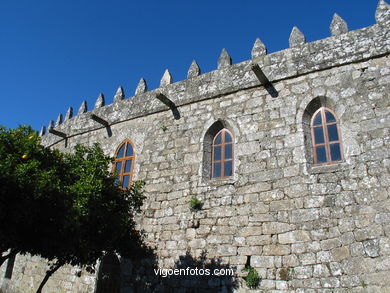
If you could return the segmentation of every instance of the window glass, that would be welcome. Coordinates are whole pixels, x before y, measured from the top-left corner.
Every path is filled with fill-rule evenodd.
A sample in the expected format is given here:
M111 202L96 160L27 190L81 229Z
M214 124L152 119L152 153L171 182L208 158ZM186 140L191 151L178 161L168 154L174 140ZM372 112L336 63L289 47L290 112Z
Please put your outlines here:
M225 141L226 143L231 142L232 142L232 138L230 134L227 132L225 132Z
M327 161L326 157L326 153L325 146L318 146L317 148L316 146L317 156L317 162L320 163L325 163Z
M225 159L229 159L232 158L232 144L226 144L225 147Z
M215 146L214 149L214 160L216 161L220 161L221 159L221 146Z
M123 176L122 187L124 188L128 188L129 186L130 175L125 175Z
M131 144L129 143L127 143L126 156L126 157L134 155L133 154L133 149Z
M215 145L218 145L222 143L222 133L220 133L215 140Z
M324 107L321 107L312 118L311 124L313 139L312 137L314 156L314 163L319 164L330 163L339 161L343 159L341 140L341 136L339 132L338 124L338 120L335 114L333 114L331 110ZM323 116L326 119L322 119Z
M313 125L321 125L322 123L322 121L321 112L318 112L315 117L314 120Z
M122 158L124 154L124 152L125 144L123 144L117 153L117 158Z
M129 173L131 171L132 161L133 160L128 160L125 162L125 166L124 173Z
M335 143L337 144L332 144L330 145L330 149L332 160L333 161L337 161L341 160L341 156L340 145L339 143Z
M331 122L336 122L336 120L334 116L331 112L327 111L325 111L326 119L326 120L328 123Z
M119 174L121 172L122 162L117 162L116 165L116 169Z
M223 164L225 164L224 167L225 176L232 176L232 161L227 161Z
M315 139L315 143L318 144L324 143L324 139L323 128L321 127L315 127L314 130Z
M328 133L329 141L337 141L339 140L338 133L337 124L327 125Z
M119 146L114 159L113 171L118 175L116 183L121 188L128 188L131 184L133 173L133 169L132 171L134 156L134 151L133 146L130 140L127 140Z
M233 155L233 138L227 129L223 129L217 133L213 141L214 142L213 146L212 167L213 165L212 178L223 178L228 177L233 175L233 159L232 161Z
M221 163L215 163L214 166L214 176L212 177L216 178L221 177Z

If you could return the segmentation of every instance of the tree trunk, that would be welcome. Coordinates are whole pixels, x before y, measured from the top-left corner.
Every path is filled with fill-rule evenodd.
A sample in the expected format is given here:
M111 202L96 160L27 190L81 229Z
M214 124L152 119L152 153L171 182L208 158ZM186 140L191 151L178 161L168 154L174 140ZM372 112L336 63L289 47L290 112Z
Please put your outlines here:
M15 250L11 250L8 254L3 256L3 254L0 258L0 268L4 262L11 257L16 255L17 253L17 251Z
M60 267L64 265L64 262L61 262L57 263L52 267L48 270L47 271L45 276L36 292L37 293L41 293L44 286L48 280Z

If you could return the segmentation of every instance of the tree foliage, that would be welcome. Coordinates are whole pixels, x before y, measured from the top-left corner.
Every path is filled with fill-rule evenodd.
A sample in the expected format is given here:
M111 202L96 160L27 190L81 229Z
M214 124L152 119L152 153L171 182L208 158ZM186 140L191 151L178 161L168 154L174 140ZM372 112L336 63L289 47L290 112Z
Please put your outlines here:
M48 259L52 265L37 292L41 290L48 277L63 264L67 264L91 267L108 251L115 251L125 256L143 251L142 236L135 228L134 216L139 210L144 198L142 194L143 182L135 182L130 189L119 189L115 175L109 172L112 161L97 144L92 147L76 146L72 153L66 154L41 146L39 136L29 127L20 127L16 129L7 129L3 127L0 130L0 251L3 262L7 256L7 252L18 253L28 253Z

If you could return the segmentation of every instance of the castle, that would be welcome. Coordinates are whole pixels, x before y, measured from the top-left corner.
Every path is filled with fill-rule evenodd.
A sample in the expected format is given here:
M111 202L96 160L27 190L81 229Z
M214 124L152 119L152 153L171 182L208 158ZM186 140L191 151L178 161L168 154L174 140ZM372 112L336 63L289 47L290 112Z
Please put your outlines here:
M125 99L123 89L119 87L112 104L106 106L104 96L100 95L93 109L89 111L84 101L75 116L72 109L40 132L43 145L69 152L76 144L90 145L98 141L106 153L114 157L121 184L126 187L133 180L142 179L146 181L144 210L138 219L139 227L145 231L148 244L154 247L159 269L182 268L201 263L204 268L234 269L235 276L180 277L170 276L159 278L146 270L147 262L137 262L114 255L106 256L95 275L73 267L62 268L47 282L46 293L120 292L390 292L390 150L390 29L390 9L387 3L380 0L376 12L376 25L349 32L346 22L336 13L330 25L331 37L308 43L298 28L294 27L290 36L290 48L270 54L258 38L252 50L252 59L234 65L226 50L221 51L217 70L202 75L196 62L192 63L186 80L173 83L170 73L166 71L157 90L147 91L146 83L142 78L133 97ZM19 255L1 267L0 287L4 293L34 292L44 275L45 263L37 257ZM253 267L261 278L257 288L251 291L245 281L244 267ZM194 196L201 202L199 210L190 209L190 201ZM108 275L110 283L103 281Z

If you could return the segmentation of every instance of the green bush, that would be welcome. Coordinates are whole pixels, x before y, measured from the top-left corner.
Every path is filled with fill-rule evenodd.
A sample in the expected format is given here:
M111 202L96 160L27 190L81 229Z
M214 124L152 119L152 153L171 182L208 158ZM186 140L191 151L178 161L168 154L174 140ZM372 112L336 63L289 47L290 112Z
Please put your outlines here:
M195 197L192 197L189 204L191 212L192 211L198 211L202 209L203 205L203 203L198 199L194 196Z
M252 267L250 266L248 266L244 268L244 271L247 271L248 273L246 277L244 279L246 284L248 288L252 289L256 289L259 285L261 280L260 276L259 276L257 271Z

